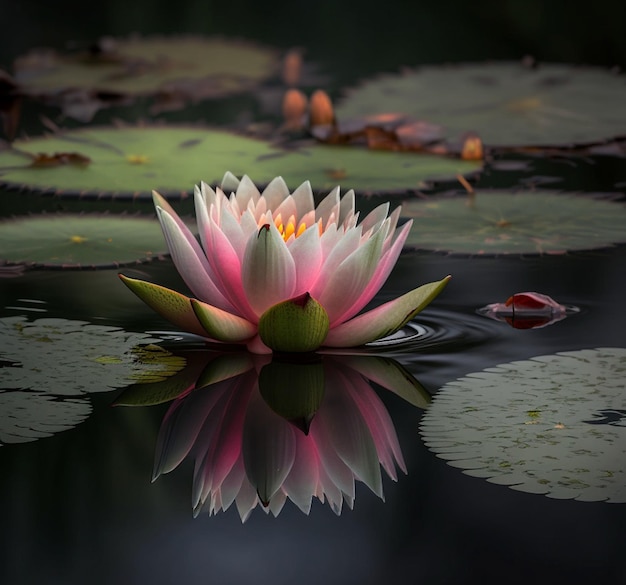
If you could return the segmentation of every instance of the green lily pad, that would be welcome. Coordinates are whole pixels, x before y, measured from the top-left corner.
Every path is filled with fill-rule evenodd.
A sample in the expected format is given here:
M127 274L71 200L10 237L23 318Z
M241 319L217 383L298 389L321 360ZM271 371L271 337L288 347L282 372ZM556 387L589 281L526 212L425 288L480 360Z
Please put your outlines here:
M524 67L519 63L498 63L423 67L411 72L386 76L365 83L350 92L336 108L337 118L344 119L391 113L399 113L442 126L448 139L457 139L467 131L477 132L487 146L568 146L598 142L626 134L626 77L600 68L585 68L568 65L542 64L535 69Z
M559 353L501 365L475 373L445 385L436 395L420 426L420 433L428 447L451 465L462 469L466 474L521 491L545 495L553 498L626 503L626 413L624 399L626 395L626 348L602 348Z
M196 184L203 180L210 184L218 185L227 170L237 175L249 174L258 184L266 184L280 174L293 190L305 180L310 180L315 190L327 190L339 184L364 192L408 191L422 187L424 181L452 179L457 175L477 172L482 164L444 157L373 151L355 148L313 145L299 150L284 150L262 141L226 132L199 128L167 127L120 127L83 129L60 132L54 135L26 140L16 140L11 148L0 151L0 183L9 186L54 192L61 195L109 195L121 197L149 197L153 189L170 196L186 197Z
M161 340L144 334L126 332L119 328L92 324L82 321L48 318L30 321L24 316L0 318L0 363L2 370L0 381L0 444L33 441L73 427L87 418L92 410L88 394L106 392L132 384L146 384L164 380L184 368L185 360L156 345Z
M51 268L105 268L151 260L167 253L166 247L159 222L151 218L105 215L50 215L26 216L0 221L0 255L3 261L14 264Z
M227 169L244 174L258 157L277 154L268 144L229 133L198 128L166 127L111 127L74 130L28 140L15 140L12 148L0 152L0 182L10 186L21 186L37 190L48 190L67 195L104 194L132 197L142 196L149 197L153 189L168 195L187 196L201 180L218 183ZM89 159L82 164L72 164L38 165L36 157L41 152L53 157L55 153L68 153Z
M187 36L117 39L102 39L96 49L89 52L62 55L51 50L36 50L16 60L14 77L20 92L29 95L50 98L68 114L87 122L100 107L123 96L133 97L157 94L167 104L171 105L172 100L181 102L181 107L187 101L198 101L204 98L225 96L248 90L277 72L280 64L276 50L234 40Z
M414 224L406 242L406 247L465 254L556 254L568 251L602 248L626 241L626 207L623 203L592 197L547 191L535 192L477 191L473 197L429 198L404 202L402 206L402 216L414 218Z
M256 181L263 180L279 175L283 176L290 188L294 188L305 180L310 180L313 188L319 191L330 190L339 184L363 194L387 194L414 191L428 187L430 183L455 179L456 175L466 176L478 173L482 167L482 162L460 160L455 158L421 154L371 150L349 146L337 146L315 145L309 147L293 151L282 157L260 161L262 165L261 175L255 171L246 173ZM271 169L268 175L266 169Z

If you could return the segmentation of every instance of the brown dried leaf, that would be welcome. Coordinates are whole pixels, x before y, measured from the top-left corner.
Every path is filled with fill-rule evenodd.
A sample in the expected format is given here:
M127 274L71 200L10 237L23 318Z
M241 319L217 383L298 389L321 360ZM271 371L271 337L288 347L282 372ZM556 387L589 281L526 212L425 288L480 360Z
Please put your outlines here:
M86 166L91 162L90 158L75 152L62 152L51 155L44 153L39 153L33 157L30 167L39 167L43 168L54 167L64 165Z

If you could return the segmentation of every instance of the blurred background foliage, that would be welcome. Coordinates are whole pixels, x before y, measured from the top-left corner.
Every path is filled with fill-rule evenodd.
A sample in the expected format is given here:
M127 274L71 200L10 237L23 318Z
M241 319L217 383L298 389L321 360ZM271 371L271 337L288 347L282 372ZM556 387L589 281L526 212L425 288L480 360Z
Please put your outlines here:
M0 46L0 67L9 68L14 57L35 46L68 47L72 42L87 43L103 35L178 33L219 34L253 39L279 47L306 47L308 58L330 64L340 70L344 80L377 70L394 70L401 65L494 59L517 59L529 53L538 60L626 67L626 36L622 28L626 19L626 3L615 0L601 0L577 5L572 2L535 0L491 0L479 2L448 0L421 2L402 0L354 3L325 0L269 0L262 2L247 0L181 0L175 3L162 0L110 0L95 2L80 0L0 0L0 18L3 25Z

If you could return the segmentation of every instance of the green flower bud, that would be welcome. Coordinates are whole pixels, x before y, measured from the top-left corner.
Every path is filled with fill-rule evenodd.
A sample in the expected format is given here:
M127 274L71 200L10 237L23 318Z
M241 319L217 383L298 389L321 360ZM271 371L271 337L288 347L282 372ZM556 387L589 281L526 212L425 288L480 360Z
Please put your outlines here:
M264 343L275 352L307 352L316 350L324 341L329 331L329 317L322 305L315 300L307 293L277 304L271 307L261 316L258 326L259 335Z

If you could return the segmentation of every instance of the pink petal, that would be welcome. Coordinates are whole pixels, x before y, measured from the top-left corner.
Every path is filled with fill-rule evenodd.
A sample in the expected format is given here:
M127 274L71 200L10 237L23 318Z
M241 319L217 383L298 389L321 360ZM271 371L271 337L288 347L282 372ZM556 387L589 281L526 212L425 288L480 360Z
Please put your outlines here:
M211 304L226 310L233 310L233 307L220 291L211 276L212 271L202 250L193 236L189 238L181 228L178 221L164 209L157 207L157 214L170 252L175 265L185 282L197 297Z
M405 241L411 228L412 219L399 229L397 236L393 244L382 256L371 278L352 305L347 308L345 312L337 317L336 323L341 323L349 319L360 312L372 299L386 281L394 267L401 252Z
M330 320L331 328L339 322L339 318L349 310L360 296L374 275L381 256L382 246L386 234L386 230L379 230L375 235L359 247L338 266L328 279L318 296L312 295L325 308Z
M450 278L449 276L440 281L426 284L400 297L338 325L330 330L324 342L325 347L355 347L392 334L403 326L420 311L424 308L443 290Z
M254 323L258 322L258 317L248 302L243 286L241 264L241 260L224 234L211 217L210 219L210 230L211 240L207 252L207 256L216 276L220 281L221 289L239 314Z

